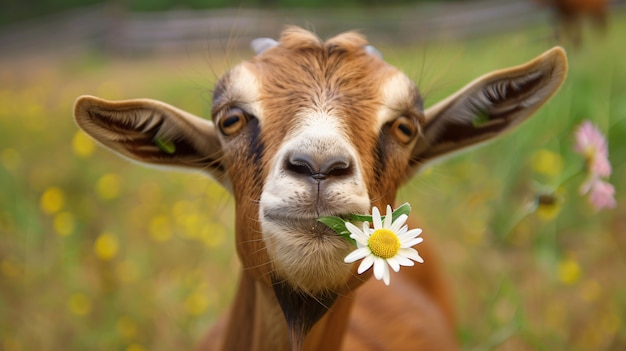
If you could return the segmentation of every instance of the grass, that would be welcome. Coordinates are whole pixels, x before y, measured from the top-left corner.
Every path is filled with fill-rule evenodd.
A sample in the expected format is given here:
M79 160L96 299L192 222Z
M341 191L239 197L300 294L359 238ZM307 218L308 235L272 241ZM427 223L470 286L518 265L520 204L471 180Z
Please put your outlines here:
M87 53L67 59L31 58L0 67L0 321L0 350L188 350L232 299L238 264L233 247L233 199L213 182L197 174L159 172L130 164L97 147L76 130L71 117L72 102L83 93L111 99L149 97L163 100L199 115L208 116L210 88L225 67L217 53L115 61ZM624 13L612 19L609 34L601 39L592 36L579 50L569 50L570 72L564 87L536 116L505 138L430 167L403 188L398 202L409 201L423 224L427 240L437 240L456 299L459 325L458 334L464 350L621 350L626 348L626 257L625 161L626 157L626 67L623 63L626 26ZM524 62L550 47L548 28L542 27L463 42L449 42L409 48L381 48L389 62L406 70L419 83L429 106L484 72ZM572 149L572 130L583 119L590 119L608 134L618 205L615 210L595 212L578 192L583 161ZM526 208L543 192L556 193L561 200L556 217L550 219ZM237 62L239 57L229 56L226 62Z

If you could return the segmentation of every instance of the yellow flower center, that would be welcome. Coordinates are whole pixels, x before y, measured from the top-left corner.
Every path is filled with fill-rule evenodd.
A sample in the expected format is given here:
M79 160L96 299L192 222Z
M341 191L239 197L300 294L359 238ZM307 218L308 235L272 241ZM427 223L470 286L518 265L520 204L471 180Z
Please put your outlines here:
M386 229L382 228L374 231L371 235L368 240L368 245L373 254L379 257L384 258L390 258L395 256L398 252L401 245L399 240L397 236L393 231Z

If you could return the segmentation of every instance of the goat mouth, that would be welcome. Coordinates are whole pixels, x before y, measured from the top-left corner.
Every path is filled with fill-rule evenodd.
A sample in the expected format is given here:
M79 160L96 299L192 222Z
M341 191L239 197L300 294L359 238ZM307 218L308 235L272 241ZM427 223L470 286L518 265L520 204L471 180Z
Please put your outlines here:
M336 232L326 225L318 221L317 218L309 217L300 217L284 216L273 214L264 214L264 219L288 230L304 234L310 235L318 238L332 236L337 236Z

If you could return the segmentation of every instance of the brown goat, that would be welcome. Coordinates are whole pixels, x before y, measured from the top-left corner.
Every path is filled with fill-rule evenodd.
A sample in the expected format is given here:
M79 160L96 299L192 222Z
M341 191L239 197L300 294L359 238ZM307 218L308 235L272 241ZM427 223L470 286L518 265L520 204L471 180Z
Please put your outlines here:
M576 46L580 45L582 41L582 36L583 26L585 19L590 19L597 29L602 32L606 31L608 19L608 14L609 0L533 0L548 7L553 14L555 23L555 35L559 40L570 41Z
M360 276L356 272L358 264L347 264L342 260L354 247L315 219L324 215L368 214L374 205L380 208L395 202L397 189L428 161L494 138L520 124L550 98L560 86L568 69L564 51L556 47L523 65L490 73L477 79L443 101L426 110L416 85L405 75L381 59L379 54L357 33L345 33L323 42L315 35L299 28L288 28L278 42L267 38L253 43L258 55L234 67L219 80L213 95L212 122L158 101L145 99L110 101L90 96L78 97L74 111L77 124L101 144L125 157L144 163L197 169L207 173L233 194L236 206L235 243L242 265L237 292L231 307L199 346L203 350L281 351L292 350L456 350L452 304L429 239L418 247L425 263L396 272L389 287L371 278L371 270Z

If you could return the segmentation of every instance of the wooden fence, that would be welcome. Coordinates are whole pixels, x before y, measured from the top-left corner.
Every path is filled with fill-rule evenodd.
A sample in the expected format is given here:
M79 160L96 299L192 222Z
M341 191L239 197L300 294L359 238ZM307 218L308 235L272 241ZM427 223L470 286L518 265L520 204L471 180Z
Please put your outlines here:
M312 29L322 37L357 28L368 36L370 41L379 45L390 44L412 44L425 41L476 36L495 31L505 31L549 20L547 11L528 0L480 0L418 4L412 6L384 8L365 8L346 10L268 10L256 9L188 10L183 9L156 13L131 13L110 5L101 5L73 10L67 12L8 26L0 29L0 56L29 55L47 52L61 52L78 48L90 47L114 54L139 54L167 50L199 50L232 48L237 49L248 45L252 38L264 36L275 37L285 25L292 24Z

